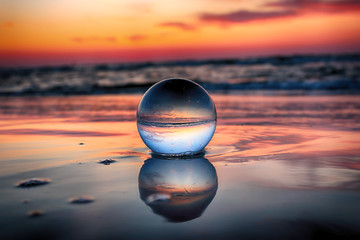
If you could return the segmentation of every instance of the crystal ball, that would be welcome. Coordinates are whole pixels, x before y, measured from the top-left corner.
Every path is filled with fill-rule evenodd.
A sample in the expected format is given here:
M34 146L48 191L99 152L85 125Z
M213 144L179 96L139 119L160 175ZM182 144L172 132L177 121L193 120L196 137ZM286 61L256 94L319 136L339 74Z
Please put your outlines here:
M140 136L145 144L155 153L162 155L171 155L176 156L197 154L202 151L211 139L215 131L217 118L215 105L206 90L196 83L186 79L166 79L155 84L144 94L138 106L137 113L137 126Z

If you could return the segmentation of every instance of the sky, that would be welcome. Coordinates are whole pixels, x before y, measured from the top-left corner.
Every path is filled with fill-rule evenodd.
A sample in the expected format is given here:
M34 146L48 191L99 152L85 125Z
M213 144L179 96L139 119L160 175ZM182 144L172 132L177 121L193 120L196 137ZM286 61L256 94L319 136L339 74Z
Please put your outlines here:
M255 56L331 53L360 53L360 0L234 0L108 0L0 0L0 66L47 65L114 62L159 61L183 59L228 58Z

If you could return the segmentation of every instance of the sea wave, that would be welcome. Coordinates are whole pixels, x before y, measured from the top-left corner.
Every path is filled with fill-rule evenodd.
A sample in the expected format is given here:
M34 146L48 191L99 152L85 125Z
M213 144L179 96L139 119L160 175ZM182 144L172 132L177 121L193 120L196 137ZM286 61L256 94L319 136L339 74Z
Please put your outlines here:
M210 91L276 90L303 90L348 91L360 93L360 53L351 55L319 55L285 56L240 59L206 60L196 60L153 63L111 64L65 66L49 67L17 68L0 68L0 95L53 95L76 94L96 94L144 92L153 84L163 79L170 78L187 78L197 82Z

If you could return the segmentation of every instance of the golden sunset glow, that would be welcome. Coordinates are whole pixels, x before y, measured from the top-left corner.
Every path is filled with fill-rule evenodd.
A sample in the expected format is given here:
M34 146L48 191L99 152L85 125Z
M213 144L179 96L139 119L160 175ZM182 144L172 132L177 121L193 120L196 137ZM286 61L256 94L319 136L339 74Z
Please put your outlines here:
M53 63L76 63L118 61L133 61L202 58L236 57L256 55L307 53L330 53L359 51L360 34L359 15L360 5L358 1L295 1L277 0L259 1L221 1L213 0L157 1L153 0L129 1L106 0L102 1L82 0L77 1L61 0L52 1L40 0L27 1L21 0L6 0L0 2L0 65L11 65Z

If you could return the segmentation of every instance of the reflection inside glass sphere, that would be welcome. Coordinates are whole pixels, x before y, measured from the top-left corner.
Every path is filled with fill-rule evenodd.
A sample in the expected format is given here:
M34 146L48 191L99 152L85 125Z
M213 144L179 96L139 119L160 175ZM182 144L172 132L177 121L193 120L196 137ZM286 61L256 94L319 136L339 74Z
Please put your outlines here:
M186 158L169 159L152 156L152 158L146 160L139 173L139 185L140 197L155 213L164 216L169 222L179 222L188 221L200 217L203 212L213 199L216 193L218 184L216 171L213 165L206 159L202 156L195 158Z
M210 96L201 86L196 83L186 79L167 79L159 82L152 86L143 96L139 104L137 112L137 125L140 136L144 142L154 153L171 156L190 155L199 153L204 149L211 139L215 131L217 118L215 105Z

